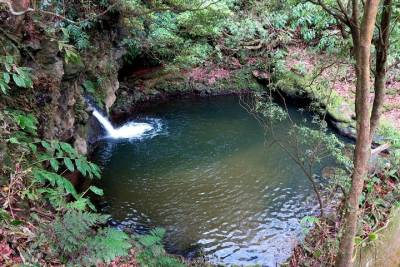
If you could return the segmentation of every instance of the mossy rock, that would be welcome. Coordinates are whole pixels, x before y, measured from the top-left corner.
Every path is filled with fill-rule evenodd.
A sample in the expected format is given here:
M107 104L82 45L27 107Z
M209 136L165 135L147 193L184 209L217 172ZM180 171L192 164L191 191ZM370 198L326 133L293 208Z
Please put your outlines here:
M287 96L291 98L304 98L308 97L307 91L305 90L307 81L307 78L296 73L289 71L282 71L278 73L273 75L274 86Z
M342 103L342 104L335 106L328 106L327 111L328 115L334 120L338 122L349 123L353 122L354 120L355 114L354 112L347 103Z

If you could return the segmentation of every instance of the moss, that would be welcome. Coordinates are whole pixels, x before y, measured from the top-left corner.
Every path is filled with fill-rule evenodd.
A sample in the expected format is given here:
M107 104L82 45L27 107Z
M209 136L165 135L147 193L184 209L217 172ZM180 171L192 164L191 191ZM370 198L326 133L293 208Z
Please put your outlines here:
M272 78L273 84L276 89L278 89L288 96L291 97L298 97L303 96L306 94L305 87L306 89L307 80L305 76L302 76L288 70L284 68L280 69L276 69L272 76Z
M222 79L218 81L220 88L221 91L235 91L248 90L259 91L264 89L263 85L260 84L253 76L250 68L242 68L231 73L230 78L226 79Z
M340 104L336 102L328 106L326 110L327 112L334 120L339 122L350 123L354 121L353 116L354 118L354 112L347 103L343 100Z
M347 123L353 122L354 111L349 104L347 104L343 97L340 96L335 92L331 90L329 81L320 78L317 82L312 75L308 73L304 74L300 74L293 71L289 70L284 67L279 67L273 75L273 83L274 87L282 92L286 95L292 98L307 98L312 100L312 106L318 111L326 111L335 121Z
M89 116L88 115L85 109L86 104L84 102L83 98L79 97L77 97L77 100L74 106L74 110L76 121L79 124L83 124L87 121Z

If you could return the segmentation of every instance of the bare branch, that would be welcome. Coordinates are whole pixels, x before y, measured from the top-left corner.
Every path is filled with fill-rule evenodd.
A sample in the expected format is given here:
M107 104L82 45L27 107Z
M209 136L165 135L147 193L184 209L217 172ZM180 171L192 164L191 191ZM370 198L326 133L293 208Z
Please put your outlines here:
M335 18L347 25L348 25L349 21L345 18L347 17L347 12L343 13L341 10L335 8L331 8L326 5L322 0L305 0L312 3L314 3L313 4L321 6L327 13L331 15ZM339 11L340 13L337 12Z
M0 4L2 3L7 5L9 9L9 11L12 15L16 16L20 16L25 14L25 13L34 11L34 9L30 8L25 9L27 10L17 11L15 10L12 4L9 0L0 0Z

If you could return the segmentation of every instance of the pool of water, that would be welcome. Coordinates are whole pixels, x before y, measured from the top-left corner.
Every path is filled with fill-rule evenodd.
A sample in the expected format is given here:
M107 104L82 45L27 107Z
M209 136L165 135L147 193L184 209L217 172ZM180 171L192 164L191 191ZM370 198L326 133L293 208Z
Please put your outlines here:
M164 227L167 231L166 244L169 251L183 254L195 247L200 248L210 263L243 265L260 264L264 266L273 266L287 259L296 243L303 237L303 231L299 221L305 216L316 213L316 202L310 184L297 165L276 145L270 143L270 137L266 135L255 119L240 106L236 97L217 97L200 99L181 100L159 105L141 114L142 120L158 120L160 129L156 135L129 140L104 139L96 151L97 161L103 168L103 177L100 185L105 191L103 211L112 215L113 222L121 227L140 233L157 226ZM275 133L283 139L287 138L287 132L290 126L290 121L284 121L275 126ZM290 108L293 120L299 123L304 120L304 115Z

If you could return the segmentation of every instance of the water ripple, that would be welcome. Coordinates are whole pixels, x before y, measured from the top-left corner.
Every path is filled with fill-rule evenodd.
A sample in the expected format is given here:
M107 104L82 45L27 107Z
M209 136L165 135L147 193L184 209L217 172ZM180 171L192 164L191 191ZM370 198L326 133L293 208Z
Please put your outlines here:
M111 214L113 223L137 233L141 233L157 226L165 227L167 231L167 247L171 252L184 253L194 247L199 247L210 262L218 264L239 265L261 264L265 266L275 266L286 259L295 245L302 237L301 218L314 212L316 202L310 185L299 169L278 146L264 147L264 135L258 124L231 99L197 103L185 102L155 110L151 121L159 128L157 134L141 140L117 142L107 141L98 153L98 161L104 168L102 186L105 190L106 204L102 210ZM283 137L287 134L288 122L282 122L281 130L278 134Z

